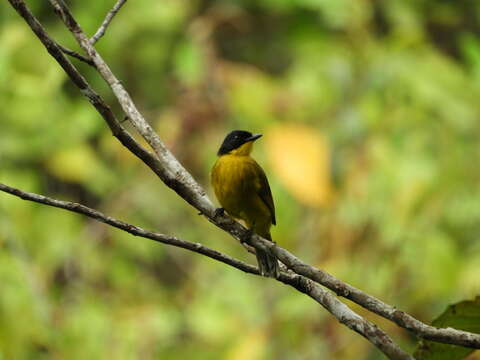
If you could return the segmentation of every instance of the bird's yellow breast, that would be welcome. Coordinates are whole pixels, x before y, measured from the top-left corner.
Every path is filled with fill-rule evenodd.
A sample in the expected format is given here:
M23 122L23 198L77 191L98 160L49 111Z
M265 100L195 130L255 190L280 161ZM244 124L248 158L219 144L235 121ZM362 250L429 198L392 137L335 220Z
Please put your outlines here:
M243 219L249 227L253 226L258 229L257 233L261 233L268 232L272 222L270 211L266 205L258 195L259 183L259 176L262 171L258 164L250 156L240 156L232 154L227 154L218 158L212 170L211 177L211 182L217 198L223 208L231 215L237 218Z
M225 209L234 216L240 217L238 212L244 197L247 197L253 190L255 175L249 162L246 156L225 155L218 159L212 170L212 184L218 200Z

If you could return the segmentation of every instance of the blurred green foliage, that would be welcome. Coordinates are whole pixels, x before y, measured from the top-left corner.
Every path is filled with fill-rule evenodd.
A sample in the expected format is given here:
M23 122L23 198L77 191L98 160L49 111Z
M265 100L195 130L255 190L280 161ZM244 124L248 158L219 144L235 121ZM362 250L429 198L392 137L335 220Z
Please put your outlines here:
M127 2L96 47L131 93L138 106L180 160L210 192L208 175L224 133L236 128L265 133L253 154L268 172L277 208L278 225L272 233L275 240L307 261L425 321L435 318L448 304L480 294L480 178L478 169L480 124L480 1L400 0L222 0L147 0ZM382 355L365 340L344 327L311 300L274 282L246 275L202 257L137 238L82 217L0 194L0 359L284 359L382 359ZM103 122L6 1L0 4L0 181L25 190L79 202L140 226L205 244L248 261L254 260L223 232L211 226L114 140ZM114 1L70 1L72 10L88 34L93 34ZM50 33L65 46L78 49L74 41L44 1L28 2ZM405 348L413 352L415 340L402 329L355 306L355 310L385 328ZM72 60L119 115L123 117L109 90L92 68Z

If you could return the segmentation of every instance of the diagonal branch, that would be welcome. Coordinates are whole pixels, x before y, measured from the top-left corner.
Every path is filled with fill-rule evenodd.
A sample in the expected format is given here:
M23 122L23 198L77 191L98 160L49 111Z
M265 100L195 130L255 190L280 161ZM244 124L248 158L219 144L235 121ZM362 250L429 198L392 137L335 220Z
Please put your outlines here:
M91 37L90 42L92 45L96 43L105 33L107 28L113 19L120 9L126 2L128 0L118 0L116 4L114 6L107 14L104 20L99 28L93 36Z
M165 182L164 171L155 156L143 148L120 124L110 108L103 99L89 84L70 61L64 55L61 48L47 33L43 27L34 16L23 1L11 0L11 4L25 20L35 34L43 44L52 57L58 62L73 83L79 88L81 92L95 108L105 121L109 127L113 135L127 148L147 165L156 174Z
M297 257L286 250L270 242L265 242L265 245L270 248L274 255L296 273L304 276L328 288L333 291L338 295L348 299L360 305L368 310L381 316L412 332L418 337L438 342L480 349L480 334L472 333L452 328L438 328L425 324L407 313L397 309L390 305L383 302L375 297L364 292L340 280L327 272L304 263Z
M0 183L0 190L23 199L63 209L84 215L122 230L134 235L153 240L164 244L182 248L206 256L250 274L259 275L258 268L200 244L187 241L162 234L148 231L136 226L121 221L81 204L59 200L33 193L26 192ZM398 347L385 332L353 311L340 301L330 292L324 289L311 280L299 275L288 272L282 272L278 279L282 283L286 284L309 296L320 304L343 324L363 336L381 350L388 358L398 360L413 360L413 358Z
M176 159L138 110L131 97L122 84L90 42L88 38L71 14L68 8L63 1L49 0L55 11L71 32L80 46L88 55L92 60L101 76L105 80L112 90L124 112L128 117L135 128L151 147L157 156L160 164L162 166L164 175L162 180L184 198L188 202L210 218L214 217L215 208L203 189ZM224 218L231 223L231 219Z
M416 360L411 356L405 352L396 344L392 340L384 331L374 324L363 318L352 310L346 305L328 291L319 286L317 283L303 276L296 274L292 275L290 271L288 275L295 277L297 281L294 285L289 280L288 284L292 286L316 300L342 323L369 340L373 344L390 359L409 360ZM285 273L282 271L279 281L286 283L285 278Z

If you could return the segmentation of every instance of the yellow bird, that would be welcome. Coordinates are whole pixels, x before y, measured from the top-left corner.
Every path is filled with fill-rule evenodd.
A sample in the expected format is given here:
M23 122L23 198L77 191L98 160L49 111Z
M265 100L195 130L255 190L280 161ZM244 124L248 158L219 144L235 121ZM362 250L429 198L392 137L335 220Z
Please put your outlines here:
M221 205L232 217L243 220L251 231L271 241L270 226L276 224L274 204L269 184L264 171L250 155L254 141L261 137L261 134L253 134L247 131L236 130L229 133L225 138L217 154L219 157L211 170L211 182L216 196ZM279 273L278 261L272 254L256 249L256 255L260 271L263 276L278 277Z

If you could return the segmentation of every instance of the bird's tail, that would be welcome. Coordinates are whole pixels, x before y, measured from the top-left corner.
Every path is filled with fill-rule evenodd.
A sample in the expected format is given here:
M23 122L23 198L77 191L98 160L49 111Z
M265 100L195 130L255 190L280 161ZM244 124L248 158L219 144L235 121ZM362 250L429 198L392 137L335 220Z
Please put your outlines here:
M268 252L262 250L256 249L256 255L259 268L261 275L267 277L278 278L280 271L279 264L277 258L272 254ZM272 240L270 234L267 234L267 236L263 236L268 240Z

